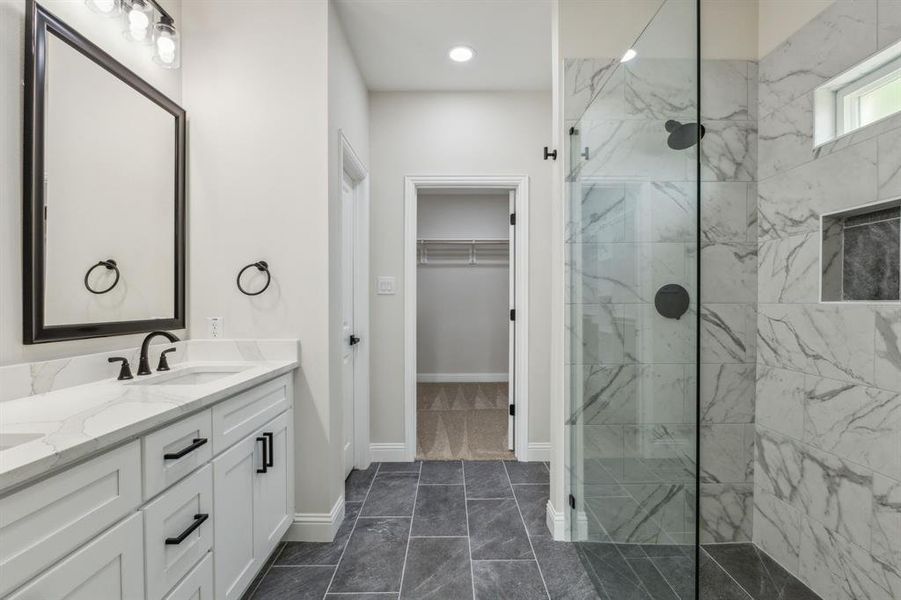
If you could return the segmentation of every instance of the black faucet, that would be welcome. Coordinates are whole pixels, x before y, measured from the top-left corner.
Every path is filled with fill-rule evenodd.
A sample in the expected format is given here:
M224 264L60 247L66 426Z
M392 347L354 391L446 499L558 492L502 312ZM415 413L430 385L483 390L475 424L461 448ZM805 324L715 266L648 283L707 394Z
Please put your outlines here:
M149 346L152 339L159 336L165 337L172 343L179 341L178 337L165 331L153 331L148 334L142 342L138 370L136 375L148 375L152 373L149 364Z

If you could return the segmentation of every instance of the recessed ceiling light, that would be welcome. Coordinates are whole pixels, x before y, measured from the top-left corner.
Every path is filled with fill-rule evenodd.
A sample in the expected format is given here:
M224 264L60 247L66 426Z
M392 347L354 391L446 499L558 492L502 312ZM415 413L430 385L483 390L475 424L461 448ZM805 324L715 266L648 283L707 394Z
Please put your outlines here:
M633 59L637 56L637 52L631 48L626 51L622 57L620 62L623 63L627 62Z
M448 54L451 60L462 63L471 60L474 56L475 53L473 49L467 46L458 46L451 48Z

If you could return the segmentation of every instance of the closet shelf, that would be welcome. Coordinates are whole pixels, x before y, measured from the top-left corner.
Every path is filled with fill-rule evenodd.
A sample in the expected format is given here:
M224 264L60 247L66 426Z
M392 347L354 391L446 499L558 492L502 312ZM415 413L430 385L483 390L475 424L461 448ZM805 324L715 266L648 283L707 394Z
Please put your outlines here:
M473 266L486 265L497 266L509 264L509 240L504 238L479 238L473 239L443 238L420 238L417 242L418 264L423 265L449 265L453 266L466 265Z

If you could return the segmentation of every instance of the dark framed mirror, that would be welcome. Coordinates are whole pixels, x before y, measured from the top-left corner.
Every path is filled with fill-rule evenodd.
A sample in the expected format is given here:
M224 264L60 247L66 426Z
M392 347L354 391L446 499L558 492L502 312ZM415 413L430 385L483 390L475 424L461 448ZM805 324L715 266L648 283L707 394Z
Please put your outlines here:
M186 114L181 107L33 0L28 1L26 11L23 234L23 342L28 344L137 333L158 329L180 329L185 327L185 142Z

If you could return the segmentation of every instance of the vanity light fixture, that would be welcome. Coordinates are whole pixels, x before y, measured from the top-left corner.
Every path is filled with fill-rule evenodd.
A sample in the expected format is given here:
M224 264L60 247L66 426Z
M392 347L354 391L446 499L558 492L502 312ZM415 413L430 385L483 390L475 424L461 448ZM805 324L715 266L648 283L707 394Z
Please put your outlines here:
M637 56L637 52L634 49L630 48L625 51L620 61L621 63L625 63L630 61Z
M180 37L174 23L174 19L160 4L158 0L85 0L86 5L93 11L106 16L122 15L123 31L126 38L137 43L154 46L153 59L156 64L167 69L176 69L180 67ZM154 23L157 13L160 18Z
M448 54L449 58L455 62L462 63L470 61L474 56L475 53L473 49L467 46L456 46L451 48Z
M104 16L113 17L118 15L120 5L118 0L85 0L85 2L90 9L95 12Z
M161 67L169 69L176 69L180 67L180 44L179 35L170 17L163 16L155 26L153 35L154 41L154 55L153 60Z
M151 40L151 26L154 14L154 8L147 0L125 0L123 10L124 15L123 19L124 31L126 38L132 41L144 44L149 44Z

